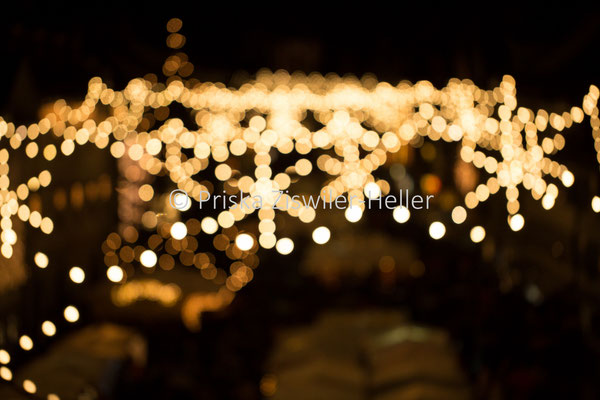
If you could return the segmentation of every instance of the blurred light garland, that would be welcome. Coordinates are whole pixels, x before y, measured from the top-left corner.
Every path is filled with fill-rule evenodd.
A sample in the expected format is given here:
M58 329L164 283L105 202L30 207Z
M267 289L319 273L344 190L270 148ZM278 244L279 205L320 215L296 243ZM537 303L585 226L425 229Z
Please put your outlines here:
M31 194L52 184L52 173L46 169L19 184L10 179L10 155L22 148L29 159L43 158L50 164L60 154L70 157L78 146L91 143L118 159L126 158L150 175L167 176L177 188L186 192L196 201L202 201L207 192L216 193L216 187L199 176L213 161L215 177L230 194L242 193L263 198L263 209L235 207L221 211L216 218L171 223L178 213L172 209L160 214L149 210L141 216L142 226L156 231L145 245L134 245L140 235L132 225L110 235L103 245L108 280L124 284L128 274L121 266L135 261L145 268L173 269L176 254L184 265L195 265L204 277L222 286L212 295L197 295L185 303L184 320L190 326L198 327L199 312L231 303L234 293L251 281L259 260L255 252L261 247L288 254L294 251L294 239L277 236L276 212L286 213L308 224L315 220L317 209L308 204L298 209L285 207L290 201L289 188L314 170L313 162L304 156L317 154L316 167L331 177L322 183L318 196L328 204L342 194L356 201L346 211L346 220L356 222L363 216L365 193L376 193L374 198L390 194L391 184L373 174L384 168L389 157L426 139L460 144L460 159L487 174L464 198L464 206L456 206L449 217L458 225L467 220L467 209L473 209L503 188L507 201L508 225L517 232L525 226L519 200L522 191L527 191L547 209L551 209L560 189L550 181L553 177L569 188L576 177L567 167L550 158L565 147L565 137L561 132L589 117L600 163L600 124L597 105L600 91L592 84L581 105L559 114L517 106L515 79L506 75L494 90L481 89L469 80L451 79L446 87L437 90L429 81L392 85L368 75L362 78L260 70L255 79L234 90L222 84L188 79L195 67L181 51L167 58L162 71L169 78L162 83L153 75L134 79L122 90L112 89L98 77L90 79L84 102L76 106L59 99L45 117L35 124L17 126L0 118L0 200L1 256L11 258L18 239L12 220L14 216L49 235L55 230L53 220L26 204ZM215 235L212 245L233 261L229 270L218 268L213 254L198 251L197 234ZM169 20L167 46L177 50L185 44L181 19ZM179 118L169 118L169 108L175 104L186 109L194 122L191 127ZM256 212L258 237L235 226ZM272 163L274 153L300 157L277 172ZM149 184L137 185L139 199L149 204L157 195ZM429 227L431 238L442 239L448 228L440 221L435 221ZM313 237L319 245L328 241L332 233L323 225L314 230ZM407 222L412 214L400 206L389 214L399 223ZM245 156L253 159L254 169L238 170L233 159ZM478 225L469 230L472 241L478 243L487 236L484 227ZM80 311L70 304L63 310L66 321L77 322ZM69 276L76 284L85 281L84 268L72 267ZM40 269L50 264L47 255L37 251L34 262ZM57 333L55 324L45 320L41 328L48 337ZM27 351L35 345L30 337L22 334L19 345ZM39 139L50 132L58 142L41 147ZM26 379L22 384L25 392L36 393L36 383ZM1 366L0 377L10 381L13 376L9 367ZM0 350L0 363L8 364L11 358L7 350ZM311 117L320 128L311 130L304 121ZM439 177L429 177L428 185L440 186ZM595 196L591 207L600 212L600 203ZM285 191L278 202L273 191ZM161 246L167 251L159 256L155 251Z

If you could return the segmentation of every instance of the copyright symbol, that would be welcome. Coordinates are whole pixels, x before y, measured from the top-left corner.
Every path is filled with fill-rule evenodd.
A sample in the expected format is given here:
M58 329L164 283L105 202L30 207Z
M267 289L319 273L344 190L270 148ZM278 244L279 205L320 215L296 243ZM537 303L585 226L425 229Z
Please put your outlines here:
M188 209L190 205L190 199L188 195L185 191L178 189L171 191L169 198L169 202L172 207L178 210L182 210L184 211Z

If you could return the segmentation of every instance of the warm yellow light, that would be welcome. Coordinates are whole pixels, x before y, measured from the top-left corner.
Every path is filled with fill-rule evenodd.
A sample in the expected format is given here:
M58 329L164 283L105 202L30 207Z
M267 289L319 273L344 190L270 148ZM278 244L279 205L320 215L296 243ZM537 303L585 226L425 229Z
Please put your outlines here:
M0 368L0 376L3 380L7 381L11 381L13 376L12 373L12 371L8 368L4 366L3 366L1 367Z
M273 233L269 232L265 232L267 233L262 233L259 238L259 242L260 246L266 249L270 249L274 247L275 247L277 241L276 237Z
M201 228L205 233L209 234L213 234L217 231L219 227L217 222L214 218L210 217L205 217L201 222Z
M28 336L26 335L22 335L19 339L19 344L22 349L26 351L28 351L32 349L33 347L33 343L32 339Z
M446 231L445 225L439 221L435 221L430 225L429 229L429 233L432 238L436 240L440 239L445 235Z
M72 323L76 322L79 318L79 312L77 308L71 305L67 306L64 310L64 317L67 321Z
M312 232L312 237L315 243L320 244L324 244L328 242L331 236L331 232L330 231L327 227L323 226L319 227L318 227Z
M600 213L600 197L596 196L594 196L591 203L592 209L595 213Z
M366 184L364 188L364 192L367 198L372 199L376 199L380 197L381 195L381 190L379 186L375 183L371 182Z
M37 389L36 385L30 380L27 379L23 381L23 389L28 393L32 394L36 393Z
M575 178L573 174L570 171L566 170L562 173L561 179L565 187L569 187L573 185Z
M452 214L452 218L453 222L457 224L461 224L466 220L467 214L467 213L464 207L460 206L457 206L453 209Z
M352 205L347 208L345 212L345 216L348 221L354 223L359 221L362 217L363 212L361 208L360 207L356 205Z
M49 260L47 256L43 253L39 252L37 252L34 257L34 261L36 265L40 268L44 269L48 266Z
M0 349L0 364L7 364L9 363L11 359L10 355L6 350L2 349Z
M235 240L236 246L241 250L246 251L250 250L253 246L254 244L254 240L252 236L246 233L242 233L237 236Z
M156 265L157 261L157 255L151 250L146 250L140 254L140 261L143 266L149 268L153 267Z
M485 229L481 226L476 226L471 229L470 233L470 237L473 242L476 243L482 242L486 235L486 233Z
M508 218L510 228L514 231L520 231L524 226L525 222L524 217L520 214L516 214Z
M83 282L85 279L85 272L79 267L75 266L70 269L69 274L70 279L75 283L79 284Z
M54 336L56 333L56 327L54 323L50 321L44 321L42 324L41 328L43 333L47 336Z
M282 238L276 241L276 249L280 254L285 255L289 254L293 251L294 247L294 242L289 238Z
M399 206L394 209L393 213L393 217L396 222L400 223L404 223L408 221L410 217L410 212L406 207L402 206Z
M117 265L113 265L107 269L107 276L110 281L116 283L121 282L124 276L124 273L121 267Z
M184 238L187 234L187 228L185 224L181 222L175 222L171 227L170 231L171 235L174 239L180 240Z

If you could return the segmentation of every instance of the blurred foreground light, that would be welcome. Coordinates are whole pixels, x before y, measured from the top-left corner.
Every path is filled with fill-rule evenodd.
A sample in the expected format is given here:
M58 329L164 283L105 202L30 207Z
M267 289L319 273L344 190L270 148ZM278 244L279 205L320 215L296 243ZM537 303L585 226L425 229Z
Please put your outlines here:
M145 267L150 268L155 266L157 262L157 255L151 250L145 250L140 256L140 260L141 264Z
M26 335L24 335L20 337L19 342L20 347L24 350L27 351L31 350L33 347L33 343L32 339L28 336Z
M445 225L439 221L435 221L430 225L429 229L429 233L432 238L436 240L440 239L445 235L446 231Z
M210 217L205 217L201 222L201 227L203 231L207 234L213 234L217 231L219 226L217 222L214 218Z
M365 185L364 190L365 195L370 199L376 199L380 197L381 195L381 190L379 186L375 183L374 182L370 182Z
M10 355L6 350L2 349L1 351L0 349L0 364L7 364L9 363L11 359Z
M123 271L121 267L116 265L113 265L107 269L107 276L110 281L116 283L120 282L123 279L124 275Z
M294 242L289 238L282 238L277 241L276 245L276 249L280 254L285 255L289 254L293 251L294 247Z
M592 209L595 213L599 213L600 211L600 197L596 196L594 196L591 203Z
M473 242L476 243L482 242L486 235L486 233L485 229L481 226L476 226L471 229L470 233L470 237Z
M315 243L320 244L324 244L328 242L331 236L331 232L330 231L327 227L323 226L322 226L315 229L312 234L312 237Z
M562 181L565 187L569 187L573 185L575 177L574 176L570 171L566 170L562 173L561 180Z
M452 218L453 222L457 224L461 224L466 220L467 214L465 208L461 206L458 206L453 209L452 214Z
M77 321L79 318L79 312L77 308L73 306L69 305L71 306L67 306L64 310L64 316L67 321L72 323Z
M542 199L542 205L544 209L549 210L554 206L555 202L555 198L554 196L550 194L546 194Z
M85 279L85 272L79 267L75 266L70 269L69 274L70 279L75 283L79 284L83 282Z
M348 221L354 223L354 222L358 222L361 218L363 213L362 209L359 206L353 205L347 208L345 212L345 216Z
M27 379L23 381L23 389L28 393L32 394L36 393L37 389L35 383L30 380Z
M56 333L56 328L55 324L50 321L44 321L41 326L42 331L45 335L50 337L55 335Z
M266 249L270 249L274 247L276 244L276 236L272 233L268 232L266 233L262 233L259 238L259 245Z
M12 380L12 371L8 368L4 366L3 366L1 367L0 368L0 377L5 380L8 381Z
M184 239L187 234L187 228L185 224L181 222L175 222L171 227L170 231L171 235L174 239L180 240Z
M525 222L524 217L520 214L516 214L512 216L508 218L508 220L510 228L514 231L520 231L524 226Z
M36 265L40 268L44 269L48 266L49 260L47 256L43 253L39 252L37 252L34 257L34 261Z
M406 207L402 206L399 206L394 209L393 213L393 217L396 222L400 223L404 223L408 221L410 217L410 212Z
M254 245L254 240L252 236L246 233L242 233L237 236L235 240L235 243L238 248L243 251L247 251L251 249Z

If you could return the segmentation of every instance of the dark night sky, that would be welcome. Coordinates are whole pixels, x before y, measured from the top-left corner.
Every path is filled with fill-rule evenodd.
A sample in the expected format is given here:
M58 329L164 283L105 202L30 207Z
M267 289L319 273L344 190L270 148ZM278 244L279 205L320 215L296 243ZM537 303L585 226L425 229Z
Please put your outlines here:
M452 77L469 78L482 88L491 88L507 73L515 76L521 99L548 104L579 104L590 83L600 83L598 48L600 33L599 15L588 12L567 11L560 7L545 7L543 11L524 13L514 9L500 13L490 10L487 15L475 16L461 10L450 13L432 6L427 9L415 10L362 5L352 9L339 10L302 4L289 4L289 9L278 12L263 5L231 6L229 10L211 10L198 3L194 7L153 13L149 5L138 9L132 5L91 10L46 13L32 6L6 18L0 26L3 54L0 111L26 118L31 115L31 105L56 97L83 98L88 79L96 75L119 88L133 78L152 72L159 75L162 62L170 53L165 44L167 19L176 16L182 18L187 42L183 49L196 67L194 76L198 79L231 83L233 75L242 71L252 74L262 68L362 74L371 71L380 79L390 81L427 79L441 87ZM15 92L28 92L25 99L17 100Z

